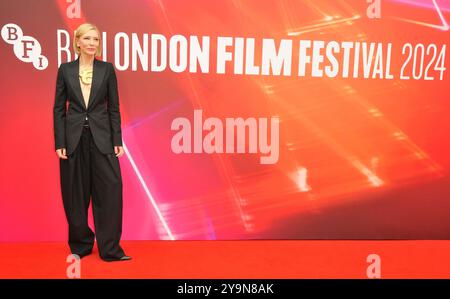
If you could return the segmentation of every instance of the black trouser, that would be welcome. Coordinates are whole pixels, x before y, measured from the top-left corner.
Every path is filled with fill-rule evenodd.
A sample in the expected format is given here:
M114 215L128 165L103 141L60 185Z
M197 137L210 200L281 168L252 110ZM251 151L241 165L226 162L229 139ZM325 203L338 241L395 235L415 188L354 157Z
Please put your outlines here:
M119 244L122 231L122 179L119 161L115 154L102 154L96 146L89 127L85 125L77 149L66 160L60 159L61 188L64 206L69 228L69 245L72 253L82 257L92 252L94 242L96 236L100 257L104 260L121 258L125 254ZM91 195L92 199L94 222L96 234L88 227L88 209Z

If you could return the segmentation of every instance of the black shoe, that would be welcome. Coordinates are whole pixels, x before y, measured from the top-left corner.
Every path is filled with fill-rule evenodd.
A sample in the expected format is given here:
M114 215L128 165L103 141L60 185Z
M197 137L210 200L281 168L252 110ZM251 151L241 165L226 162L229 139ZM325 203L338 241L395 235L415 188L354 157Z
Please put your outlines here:
M133 257L125 255L121 257L120 260L124 261L129 260L133 259L131 258Z
M76 253L72 253L72 255L76 255L79 256L80 259L82 259L82 258L87 256L93 253L91 252L93 251L85 253L80 254Z
M127 261L132 259L132 257L130 256L125 255L119 258L108 258L102 259L107 262L120 261Z

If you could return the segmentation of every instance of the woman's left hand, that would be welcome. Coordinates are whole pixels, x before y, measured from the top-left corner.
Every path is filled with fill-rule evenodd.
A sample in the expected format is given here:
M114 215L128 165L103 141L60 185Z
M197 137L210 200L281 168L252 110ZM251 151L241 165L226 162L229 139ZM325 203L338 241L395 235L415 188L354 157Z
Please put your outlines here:
M124 150L122 146L114 146L114 151L116 155L116 157L120 157L124 154Z

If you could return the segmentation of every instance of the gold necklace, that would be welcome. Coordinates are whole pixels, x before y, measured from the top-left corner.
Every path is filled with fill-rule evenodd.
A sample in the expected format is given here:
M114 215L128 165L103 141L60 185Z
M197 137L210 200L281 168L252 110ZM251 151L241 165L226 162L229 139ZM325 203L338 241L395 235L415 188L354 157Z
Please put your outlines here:
M82 83L86 85L92 84L93 71L93 67L91 66L92 67L85 68L79 71L79 76L81 80Z

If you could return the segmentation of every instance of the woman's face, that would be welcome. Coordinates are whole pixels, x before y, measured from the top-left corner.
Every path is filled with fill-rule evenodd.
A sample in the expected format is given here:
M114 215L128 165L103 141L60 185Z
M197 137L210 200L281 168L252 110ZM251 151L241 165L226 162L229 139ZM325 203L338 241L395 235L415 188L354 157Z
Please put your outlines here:
M78 40L77 45L79 46L80 50L80 55L82 54L86 55L91 56L95 55L98 47L99 47L99 38L98 34L96 30L91 30L82 35Z

